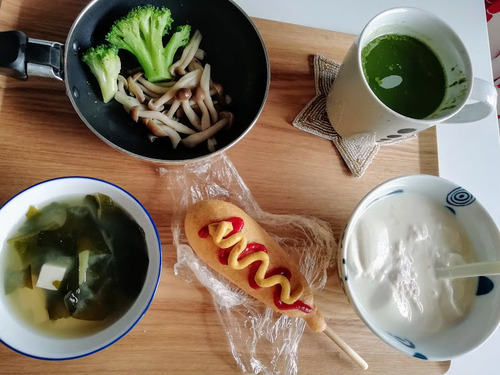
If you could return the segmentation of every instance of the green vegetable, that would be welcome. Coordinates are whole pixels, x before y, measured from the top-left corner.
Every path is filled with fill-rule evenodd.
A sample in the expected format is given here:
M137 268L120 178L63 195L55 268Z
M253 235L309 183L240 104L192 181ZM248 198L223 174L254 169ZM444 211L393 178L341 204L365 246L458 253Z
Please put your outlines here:
M58 320L58 319L71 317L70 313L68 310L64 301L64 298L59 291L47 291L47 296L46 305L50 320Z
M183 47L188 43L191 29L189 25L180 26L172 36L170 40L166 46L163 45L163 36L169 32L173 21L170 10L164 7L157 7L150 5L143 5L134 8L124 17L116 21L111 28L110 32L106 36L106 40L113 45L121 49L129 51L136 57L144 71L146 77L149 81L154 82L171 79L171 75L169 69L172 64L175 54L178 48Z
M95 196L95 197L97 204L97 216L99 219L103 218L112 213L116 210L114 203L111 198L103 194L99 193L98 192Z
M30 205L30 206L26 214L26 216L29 220L30 219L36 216L40 213L40 209L39 211L35 206Z
M85 250L78 253L79 260L78 268L79 274L79 285L83 284L86 280L86 276L87 270L89 266L89 258L90 252L89 250Z
M92 72L97 79L105 103L109 102L114 96L118 88L117 79L121 69L121 62L118 53L118 49L116 46L100 45L99 46L90 48L83 54L82 59L89 67Z
M37 244L39 234L45 231L53 231L59 229L66 223L67 215L65 206L57 203L52 203L41 210L37 210L35 215L31 205L26 215L27 219L14 236L7 240L7 244L12 245L17 252L24 266L33 263L33 258L39 257Z
M33 287L31 275L31 266L27 266L25 269L19 270L15 270L8 267L6 271L5 282L4 289L5 287L5 294L9 294L20 288L25 287L32 289Z

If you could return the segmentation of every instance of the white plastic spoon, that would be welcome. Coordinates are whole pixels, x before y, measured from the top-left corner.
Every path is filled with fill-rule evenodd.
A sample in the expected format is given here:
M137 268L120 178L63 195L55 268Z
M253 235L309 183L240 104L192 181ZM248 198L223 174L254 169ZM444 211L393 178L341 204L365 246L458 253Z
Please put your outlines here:
M473 277L489 275L495 275L500 274L500 261L485 261L483 262L472 263L466 264L449 266L436 268L436 277L441 278L458 278Z

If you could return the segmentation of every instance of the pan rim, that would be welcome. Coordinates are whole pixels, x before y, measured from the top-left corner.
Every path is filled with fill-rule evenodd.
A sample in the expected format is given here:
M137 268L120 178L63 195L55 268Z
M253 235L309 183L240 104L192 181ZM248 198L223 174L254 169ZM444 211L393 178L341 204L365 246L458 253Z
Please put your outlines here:
M180 165L200 162L211 157L222 153L228 150L240 141L254 126L259 119L267 100L270 87L271 72L269 55L261 34L253 21L240 6L232 0L224 0L229 3L246 19L258 38L259 43L265 60L266 70L266 81L261 103L252 121L240 135L223 147L213 152L209 152L204 155L186 159L160 159L139 154L126 149L111 141L94 128L80 110L78 105L74 99L72 89L69 85L69 81L66 74L69 53L74 53L74 49L69 44L75 31L82 19L90 9L103 0L93 0L83 8L73 23L67 36L65 44L63 65L64 79L66 93L75 111L84 124L102 141L116 150L140 160L167 165Z

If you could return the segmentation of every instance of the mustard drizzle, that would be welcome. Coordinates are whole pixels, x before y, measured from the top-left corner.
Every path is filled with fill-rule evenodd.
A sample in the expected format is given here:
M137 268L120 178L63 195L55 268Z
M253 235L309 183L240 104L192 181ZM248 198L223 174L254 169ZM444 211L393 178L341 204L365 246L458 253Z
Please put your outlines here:
M233 226L231 222L227 221L221 221L221 222L209 224L208 229L214 243L220 248L225 249L233 247L229 255L228 264L232 269L241 270L247 267L255 261L261 261L258 269L255 275L255 281L258 286L266 288L271 287L278 284L281 285L281 293L280 297L281 301L287 304L292 304L298 300L303 293L303 286L292 295L290 282L284 275L274 275L266 278L266 273L269 267L270 261L269 256L266 252L262 251L255 252L246 256L242 259L238 260L241 253L245 251L248 243L246 236L240 232L235 233L226 238L233 230Z

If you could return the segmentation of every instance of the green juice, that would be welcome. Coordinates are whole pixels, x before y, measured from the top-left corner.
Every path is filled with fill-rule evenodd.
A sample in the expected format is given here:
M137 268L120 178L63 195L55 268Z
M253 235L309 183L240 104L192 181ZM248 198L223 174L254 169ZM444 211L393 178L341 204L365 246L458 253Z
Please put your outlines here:
M434 53L427 45L415 38L405 35L389 34L378 37L365 46L362 51L362 64L365 77L372 91L383 103L393 110L405 116L417 119L425 118L436 110L442 101L445 93L446 79L442 64Z

